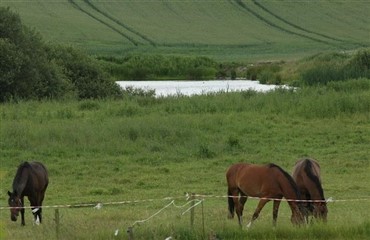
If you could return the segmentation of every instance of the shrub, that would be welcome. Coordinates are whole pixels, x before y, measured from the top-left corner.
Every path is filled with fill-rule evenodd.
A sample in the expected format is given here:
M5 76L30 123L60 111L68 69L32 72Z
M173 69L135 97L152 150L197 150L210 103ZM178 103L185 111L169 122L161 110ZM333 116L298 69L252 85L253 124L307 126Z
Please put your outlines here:
M71 47L59 46L48 46L48 52L49 58L54 60L62 68L62 72L71 82L75 88L78 99L95 99L119 96L121 93L120 87L112 80L109 77L102 69L98 62L92 58L80 51Z
M247 79L254 80L258 80L261 82L259 83L268 84L281 84L282 80L280 75L279 72L281 69L281 63L259 63L261 64L253 65L248 67L246 75Z
M309 85L326 84L331 81L337 80L341 80L343 77L343 73L339 67L328 64L322 64L315 66L302 73L302 80L304 84Z
M66 94L66 90L70 87L70 83L62 76L59 66L48 58L41 36L30 29L22 25L20 18L17 14L11 12L9 8L0 8L0 75L1 73L0 84L1 89L0 98L1 102L13 99L27 99L60 98Z
M112 74L116 79L123 80L172 79L214 79L218 71L217 63L210 59L205 57L185 57L175 56L153 55L130 55L123 58L98 58L104 68Z
M328 54L320 55L310 58L306 64L311 66L307 68L301 72L301 82L306 85L318 85L320 84L325 85L332 81L338 81L350 79L355 79L364 77L366 78L370 78L370 50L361 50L353 56L342 54Z
M0 98L1 102L13 99L57 99L76 96L80 99L103 98L120 95L120 89L101 68L97 61L85 54L70 47L54 46L48 46L42 40L41 36L23 25L18 15L10 11L9 8L0 8L0 87L1 87Z
M357 53L344 68L345 76L347 78L359 78L363 77L370 78L370 50L362 50Z

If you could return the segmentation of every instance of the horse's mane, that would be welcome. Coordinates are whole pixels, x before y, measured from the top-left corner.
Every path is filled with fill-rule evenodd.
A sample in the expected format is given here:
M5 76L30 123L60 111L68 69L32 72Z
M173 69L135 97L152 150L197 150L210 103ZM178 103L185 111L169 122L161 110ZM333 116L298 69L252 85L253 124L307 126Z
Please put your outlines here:
M271 168L274 167L278 169L279 171L283 173L283 174L286 178L292 187L296 194L298 199L301 199L300 192L295 182L291 176L285 171L282 168L275 164L271 163L267 165Z
M304 170L307 175L314 183L319 191L320 197L321 195L322 200L324 199L324 195L322 186L320 181L318 177L319 176L317 176L313 174L313 167L311 161L308 160L310 159L305 159L305 165Z
M21 182L26 180L24 179L22 179L22 174L25 168L31 168L31 165L26 161L19 165L18 169L13 181L13 190L18 190L20 184L21 185L25 185L24 181L23 183ZM24 190L22 189L21 189L22 191ZM20 194L19 192L18 194ZM24 189L24 186L23 187Z

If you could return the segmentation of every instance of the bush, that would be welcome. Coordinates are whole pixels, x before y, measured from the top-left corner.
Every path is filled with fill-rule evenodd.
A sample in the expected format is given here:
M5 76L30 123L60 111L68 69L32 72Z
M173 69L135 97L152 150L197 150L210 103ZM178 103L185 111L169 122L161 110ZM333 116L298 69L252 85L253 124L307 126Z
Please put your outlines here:
M78 98L81 99L96 99L116 96L120 95L120 87L112 80L109 77L102 69L98 62L92 58L80 51L71 47L59 46L50 46L48 49L48 53L50 58L55 60L62 68L63 74L72 82L76 89Z
M0 84L1 89L0 98L1 102L13 99L28 99L59 98L65 94L65 90L69 88L69 83L60 73L59 67L52 61L48 58L45 49L45 45L42 40L40 35L22 25L20 18L17 14L11 12L9 8L0 8L0 75L1 73Z
M259 80L260 83L265 84L280 84L282 83L282 79L280 74L279 73L282 67L281 68L281 63L263 63L248 67L247 72L247 76L246 74L247 79L254 80Z
M326 84L331 81L339 80L343 79L343 71L341 71L341 67L335 66L328 64L322 64L313 67L302 73L302 80L304 84L312 86L312 85L325 84Z
M10 11L10 8L0 8L0 88L1 86L0 99L1 102L20 99L57 99L76 96L80 99L99 98L103 98L120 95L120 88L108 76L99 65L97 61L86 55L70 47L53 46L49 46L43 42L41 36L23 25L18 15Z
M325 85L333 81L340 81L349 79L366 78L370 78L370 50L361 50L351 57L352 56L341 54L332 54L320 55L313 57L308 61L307 65L311 66L301 72L301 82L306 85Z
M175 56L153 55L132 55L122 58L104 58L102 57L98 58L106 70L110 72L111 75L120 80L131 80L176 79L214 79L218 71L217 63L210 59L205 57L185 57Z
M370 78L370 50L362 50L364 51L359 51L350 61L345 67L344 70L346 76L344 77L349 78L360 78L364 77L366 78Z

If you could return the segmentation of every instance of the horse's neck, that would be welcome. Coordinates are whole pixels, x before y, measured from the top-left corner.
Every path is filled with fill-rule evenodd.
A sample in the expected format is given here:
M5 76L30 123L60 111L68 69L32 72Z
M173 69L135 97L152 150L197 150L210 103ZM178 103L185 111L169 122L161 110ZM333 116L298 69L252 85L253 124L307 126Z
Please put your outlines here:
M324 200L324 196L323 191L320 183L320 187L317 183L313 182L312 183L313 185L314 186L309 189L310 196L312 200Z
M19 176L17 176L13 183L13 191L15 191L20 198L23 194L22 194L27 184L29 176L28 171L25 171L25 169L23 169L22 172L20 172Z
M288 199L292 199L295 200L300 199L298 188L297 188L293 179L290 180L284 173L280 172L281 176L280 175L279 181L280 189L282 193L284 198Z
M310 178L311 181L313 185L309 190L311 197L314 200L323 200L324 198L323 190L321 184L320 171L320 167L316 164L312 164L312 169L311 167L312 172L312 176L315 178ZM317 178L318 182L314 179Z
M320 167L318 165L314 164L312 164L312 171L314 174L315 175L316 175L320 182L321 184L320 171Z

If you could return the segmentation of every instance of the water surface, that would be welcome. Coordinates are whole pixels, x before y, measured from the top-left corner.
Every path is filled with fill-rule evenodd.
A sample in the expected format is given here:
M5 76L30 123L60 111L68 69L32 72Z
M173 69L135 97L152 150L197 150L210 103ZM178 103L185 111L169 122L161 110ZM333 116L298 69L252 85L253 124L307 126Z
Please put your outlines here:
M145 90L155 90L156 95L157 97L161 96L182 95L188 96L211 93L219 92L221 91L226 92L230 92L246 90L252 90L262 92L270 91L283 86L274 85L270 85L260 84L259 81L245 80L212 80L208 81L116 81L122 88L130 87L137 88Z

